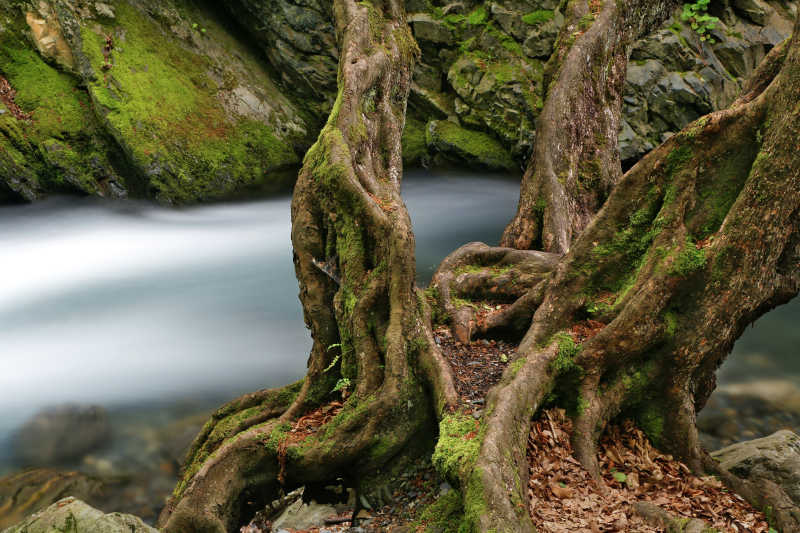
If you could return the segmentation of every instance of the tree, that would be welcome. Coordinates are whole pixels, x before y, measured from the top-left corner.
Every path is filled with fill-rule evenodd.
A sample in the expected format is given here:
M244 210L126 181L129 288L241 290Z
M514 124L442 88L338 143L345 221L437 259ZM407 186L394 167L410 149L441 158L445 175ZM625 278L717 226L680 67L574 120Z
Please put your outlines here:
M206 425L190 450L183 477L160 520L167 532L236 530L252 502L269 501L280 488L325 481L343 475L359 485L439 425L433 462L463 495L466 523L475 531L533 531L520 481L527 475L526 442L531 420L549 395L574 413L573 447L578 460L596 476L596 442L606 425L620 413L630 414L658 447L677 455L696 471L716 472L757 506L772 505L778 526L790 531L800 527L800 515L776 485L755 486L721 470L699 445L694 417L714 388L714 373L748 323L800 292L800 58L800 17L791 40L771 52L734 105L697 121L653 151L618 180L614 124L627 44L648 26L642 17L665 17L670 4L641 11L636 3L597 3L591 17L572 6L571 25L578 15L584 28L561 38L544 113L574 90L576 80L584 87L568 139L575 140L549 155L543 131L554 131L542 118L532 167L566 154L573 177L588 156L600 184L584 207L566 209L567 231L554 211L543 230L517 230L541 214L539 197L555 204L578 190L571 181L562 191L537 192L537 179L524 179L519 213L505 235L518 249L473 244L456 251L443 262L426 297L414 285L414 237L399 191L402 170L400 140L413 62L418 53L399 0L372 3L334 0L334 15L341 49L338 98L325 128L306 156L292 204L295 263L306 321L314 338L307 377L300 383L244 396L221 408ZM457 337L500 333L522 338L514 360L490 395L476 431L460 410L450 368L431 337L431 305L444 310ZM312 436L294 441L289 430L308 413L334 400L343 386L350 393L340 410ZM481 325L458 297L486 298L488 294L514 303ZM568 331L591 317L594 335L578 343ZM579 65L572 51L603 49L588 56L602 62ZM590 138L579 126L596 127L602 119L606 141ZM526 250L540 240L557 253ZM604 110L609 118L591 120L589 109ZM598 214L593 213L616 181Z

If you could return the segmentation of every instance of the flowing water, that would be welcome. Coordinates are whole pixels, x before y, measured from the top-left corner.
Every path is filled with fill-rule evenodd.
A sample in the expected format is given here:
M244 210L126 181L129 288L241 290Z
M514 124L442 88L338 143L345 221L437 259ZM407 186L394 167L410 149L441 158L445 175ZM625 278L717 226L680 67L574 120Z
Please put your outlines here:
M209 407L248 390L284 384L303 375L311 340L304 327L291 255L289 197L261 201L177 210L136 203L103 203L89 199L60 199L0 210L0 472L9 463L8 438L21 423L42 407L70 402L95 403L115 410L157 405L173 407L146 411L176 417L181 405ZM519 182L506 177L442 172L410 172L403 188L416 233L419 283L426 284L440 260L456 247L470 241L496 242L516 207ZM723 382L761 375L800 375L800 359L793 357L800 343L800 306L796 302L769 315L745 335L722 375Z

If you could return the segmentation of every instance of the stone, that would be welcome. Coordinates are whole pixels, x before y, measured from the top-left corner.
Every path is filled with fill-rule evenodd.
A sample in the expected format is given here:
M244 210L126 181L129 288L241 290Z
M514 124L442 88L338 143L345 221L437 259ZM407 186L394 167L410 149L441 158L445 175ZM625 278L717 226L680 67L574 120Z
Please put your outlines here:
M50 469L34 469L23 472L9 475L0 478L0 530L19 522L26 517L47 507L68 495L85 500L91 500L100 494L103 490L102 483L98 480L77 472L62 472Z
M95 9L98 15L104 17L115 19L115 14L113 8L109 5L105 3L99 2L95 2Z
M772 9L770 7L760 0L733 0L733 5L734 9L755 23L762 26L766 25L768 17Z
M430 15L426 13L418 13L409 16L408 21L413 31L415 38L422 43L426 42L436 44L449 45L453 43L453 35L450 29L441 21L435 19Z
M59 464L78 459L92 451L107 445L111 436L111 427L107 413L102 407L90 406L65 405L40 412L27 422L23 426L14 437L13 444L16 455L23 464L42 466Z
M117 513L106 514L73 497L68 497L57 502L28 518L17 525L5 530L3 533L51 533L55 531L74 533L158 533L157 530L145 524L142 520L135 516Z
M753 440L737 443L712 453L712 457L720 462L721 467L746 480L768 480L779 485L795 505L800 505L800 436L788 430L781 430L769 436Z
M306 529L314 527L320 527L325 525L325 519L337 513L336 509L332 506L328 505L319 504L313 501L306 503L300 498L286 508L279 517L274 520L273 525L273 529Z

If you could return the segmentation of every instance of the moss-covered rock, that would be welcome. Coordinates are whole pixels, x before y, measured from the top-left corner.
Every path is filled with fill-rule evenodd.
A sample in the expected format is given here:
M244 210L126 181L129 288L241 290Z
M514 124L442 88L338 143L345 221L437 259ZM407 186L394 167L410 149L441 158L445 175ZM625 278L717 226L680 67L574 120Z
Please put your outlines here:
M490 169L512 171L516 166L510 154L501 143L489 135L483 132L466 129L450 121L431 121L427 127L426 135L427 143L431 149L437 152L447 160L454 161L464 161L468 164Z
M19 524L4 531L4 533L50 533L56 531L67 533L157 533L156 529L146 525L142 520L134 516L117 513L106 514L72 497L68 497L57 502L45 509L28 518Z
M226 24L226 15L189 0L152 1L148 0L123 0L100 10L69 2L23 4L2 8L8 25L3 24L0 70L14 89L20 110L34 118L27 120L8 109L0 117L0 171L7 188L28 201L51 192L76 192L121 197L128 191L167 203L190 203L244 194L256 190L276 190L290 186L302 152L314 133L310 118L279 90L262 58Z

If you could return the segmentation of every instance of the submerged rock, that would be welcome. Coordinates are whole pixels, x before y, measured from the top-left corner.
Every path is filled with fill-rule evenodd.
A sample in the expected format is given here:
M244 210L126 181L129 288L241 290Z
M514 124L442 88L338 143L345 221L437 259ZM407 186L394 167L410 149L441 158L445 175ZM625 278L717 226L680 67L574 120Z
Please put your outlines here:
M13 444L15 452L21 463L40 466L58 464L78 459L90 452L108 444L111 437L111 427L107 413L103 408L96 406L86 406L66 405L40 412L25 424L14 437Z
M140 519L131 515L116 513L106 514L77 499L70 497L61 500L25 520L17 525L5 530L3 533L50 533L54 531L73 533L158 533L157 530L147 525Z

